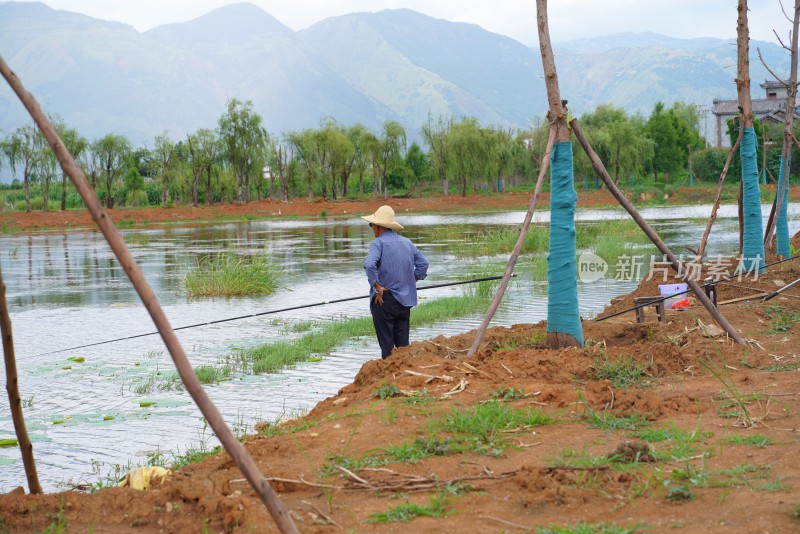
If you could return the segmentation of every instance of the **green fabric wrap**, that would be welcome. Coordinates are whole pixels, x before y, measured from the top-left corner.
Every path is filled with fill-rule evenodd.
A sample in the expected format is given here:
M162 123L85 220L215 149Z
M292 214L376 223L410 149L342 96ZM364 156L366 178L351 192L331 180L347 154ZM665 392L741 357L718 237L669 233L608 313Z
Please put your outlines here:
M743 203L743 222L744 226L743 237L742 263L741 269L746 272L754 272L763 273L765 269L762 217L756 153L756 135L753 127L744 129L740 147L740 152L742 167Z
M548 266L548 308L547 331L572 335L582 347L584 342L579 312L577 290L576 235L574 216L577 199L577 195L574 188L572 143L566 141L555 143L551 159L550 224Z
M780 211L776 225L777 243L776 252L784 258L791 258L791 249L788 226L788 216L787 218L789 190L788 187L781 204ZM780 162L780 166L777 195L779 201L782 189L783 190L785 178L784 171L784 159L782 155Z

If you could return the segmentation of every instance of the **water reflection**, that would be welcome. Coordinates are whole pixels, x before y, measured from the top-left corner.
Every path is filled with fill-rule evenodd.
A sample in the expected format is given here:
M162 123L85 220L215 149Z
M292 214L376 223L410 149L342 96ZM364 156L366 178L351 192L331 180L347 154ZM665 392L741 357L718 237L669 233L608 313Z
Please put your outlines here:
M95 232L0 237L0 258L13 324L22 398L26 400L25 412L44 488L50 492L63 483L94 479L92 460L102 462L107 473L111 464L142 463L147 450L181 450L206 438L199 412L185 392L150 387L174 368L159 339L151 336L64 352L51 351L154 331L152 323L102 236ZM361 265L373 236L360 217L347 220L267 221L123 230L135 258L159 298L171 323L176 327L364 294L369 290ZM369 337L349 341L318 363L305 363L276 375L240 376L207 389L228 423L243 431L258 421L306 410L351 381L363 362L379 355L376 341ZM178 336L193 365L214 365L238 349L295 337L290 325L305 320L326 321L369 314L366 300L305 309L178 331ZM268 297L189 300L181 284L184 276L201 258L228 251L244 255L264 255L283 268L285 288ZM522 211L488 215L401 215L406 232L431 261L428 284L464 279L476 268L494 267L501 275L504 258L469 260L456 258L444 243L432 243L427 237L436 225L462 224L482 228L521 224ZM525 256L493 323L509 325L542 320L546 315L546 285L534 278L531 259ZM689 220L701 208L645 210L664 240L679 253L685 245L696 247L704 226ZM636 282L609 280L579 286L581 313L587 317L598 313L613 296L630 291ZM18 449L0 449L0 475L0 490L6 491L25 482ZM732 253L739 244L736 220L720 218L712 235L708 254ZM414 329L413 340L468 331L479 325L481 313L442 324ZM13 436L13 426L7 405L0 402L0 438ZM616 210L584 210L578 213L588 221L626 215ZM459 288L440 288L420 293L422 301L461 293ZM791 232L797 231L797 204L790 208ZM68 360L76 355L85 359L83 363Z

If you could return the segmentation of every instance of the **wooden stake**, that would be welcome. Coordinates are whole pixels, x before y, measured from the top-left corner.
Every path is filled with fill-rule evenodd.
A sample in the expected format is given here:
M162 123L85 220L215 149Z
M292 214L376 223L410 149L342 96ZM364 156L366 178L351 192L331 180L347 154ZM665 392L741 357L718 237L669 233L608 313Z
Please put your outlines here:
M478 350L489 324L499 305L506 290L529 229L543 186L543 181L549 165L550 155L553 149L556 129L551 127L546 150L542 160L533 196L531 198L519 235L504 272L501 282L491 303L479 327L476 332L475 337L467 353L467 357L473 356Z
M705 294L702 288L690 277L690 273L684 272L679 262L666 245L622 193L608 174L602 162L590 145L583 133L577 119L573 119L570 123L573 132L589 158L593 167L613 195L656 246L662 254L666 256L677 273L682 276L684 280L717 323L739 344L744 345L744 340L717 309Z
M732 158L740 144L743 135L743 131L740 124L738 137L727 156L725 164L720 176L717 188L715 201L713 206L712 211L697 252L697 261L702 261L704 254L707 242L712 226L716 219L718 210L720 205L723 186Z
M111 219L101 206L83 171L79 168L59 137L53 126L33 96L26 90L21 82L0 56L0 72L26 107L56 155L65 173L69 176L95 221L111 247L120 264L124 269L145 306L171 355L183 383L217 437L255 491L260 496L282 533L298 533L297 528L277 494L261 473L250 455L229 429L216 407L205 392L156 297Z
M6 386L14 425L29 488L30 494L42 494L42 489L39 482L33 454L33 448L26 429L18 386L18 375L16 365L11 321L6 302L6 287L0 271L0 332L2 336L2 341L6 373Z

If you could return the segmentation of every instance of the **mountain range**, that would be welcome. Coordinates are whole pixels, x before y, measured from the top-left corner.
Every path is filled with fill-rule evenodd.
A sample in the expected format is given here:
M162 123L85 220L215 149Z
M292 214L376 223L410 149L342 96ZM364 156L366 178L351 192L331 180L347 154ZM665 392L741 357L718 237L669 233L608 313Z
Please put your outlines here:
M201 127L214 128L229 99L252 100L268 131L274 134L319 126L321 118L332 117L342 124L362 123L376 130L388 118L402 123L413 140L429 116L475 116L484 124L526 128L545 114L547 103L539 51L507 37L489 32L478 26L437 19L406 9L351 14L329 18L301 31L294 31L257 6L248 3L230 4L186 23L167 24L142 33L127 25L52 9L41 3L0 2L0 54L47 112L59 116L91 140L110 132L128 135L135 144L152 144L153 137L166 129L175 140ZM631 32L598 38L555 41L554 48L562 96L569 100L572 113L578 115L606 102L647 116L656 102L683 102L710 105L713 98L735 98L736 54L735 39L678 39L656 34ZM751 74L754 98L763 96L758 85L770 76L757 57L757 47L773 70L782 74L789 71L789 54L776 44L754 41L751 45ZM29 120L26 112L8 86L0 83L0 137Z

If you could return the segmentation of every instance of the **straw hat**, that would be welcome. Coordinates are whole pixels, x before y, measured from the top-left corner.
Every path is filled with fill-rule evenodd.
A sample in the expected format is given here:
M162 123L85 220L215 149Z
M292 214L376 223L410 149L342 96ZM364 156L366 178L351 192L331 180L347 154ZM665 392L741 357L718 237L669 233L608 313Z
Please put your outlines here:
M394 211L389 205L384 205L377 209L377 211L372 215L361 217L369 222L388 229L397 230L403 229L403 226L396 222L394 217L395 217Z

